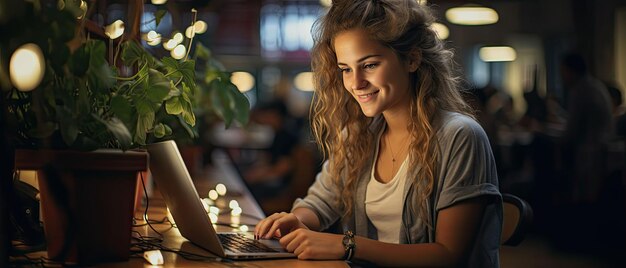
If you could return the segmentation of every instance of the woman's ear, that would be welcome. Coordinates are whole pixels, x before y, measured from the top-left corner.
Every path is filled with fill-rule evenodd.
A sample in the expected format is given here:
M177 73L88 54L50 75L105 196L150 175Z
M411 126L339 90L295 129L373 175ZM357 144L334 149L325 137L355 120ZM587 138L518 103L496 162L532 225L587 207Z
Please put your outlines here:
M418 68L421 62L421 51L414 49L408 56L408 62L407 60L408 66L407 65L409 72L415 72Z

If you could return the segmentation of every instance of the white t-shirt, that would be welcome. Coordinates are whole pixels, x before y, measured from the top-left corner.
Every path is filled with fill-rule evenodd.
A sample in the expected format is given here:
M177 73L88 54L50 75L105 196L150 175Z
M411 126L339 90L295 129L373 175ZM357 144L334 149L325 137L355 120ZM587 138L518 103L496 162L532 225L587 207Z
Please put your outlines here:
M398 244L399 240L403 207L403 195L405 183L407 176L408 155L403 162L393 179L387 183L383 183L376 180L374 171L378 156L379 145L377 145L371 173L369 182L367 186L365 202L365 210L369 219L377 230L378 237L378 241Z

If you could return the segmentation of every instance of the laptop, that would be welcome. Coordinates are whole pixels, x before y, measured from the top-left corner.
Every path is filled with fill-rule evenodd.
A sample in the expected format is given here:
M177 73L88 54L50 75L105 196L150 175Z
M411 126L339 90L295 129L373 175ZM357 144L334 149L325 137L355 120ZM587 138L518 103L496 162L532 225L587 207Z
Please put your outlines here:
M171 213L182 236L198 246L220 257L231 259L258 259L291 258L296 256L284 250L276 239L264 239L256 240L237 233L218 233L214 228L203 205L175 142L173 140L146 145L150 158L149 167L152 175Z

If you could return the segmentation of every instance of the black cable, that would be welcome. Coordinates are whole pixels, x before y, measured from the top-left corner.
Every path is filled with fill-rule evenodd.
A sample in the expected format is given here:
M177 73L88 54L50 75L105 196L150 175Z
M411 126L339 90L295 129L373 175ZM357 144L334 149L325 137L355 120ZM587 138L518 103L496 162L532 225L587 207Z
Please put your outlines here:
M138 237L133 236L133 238L139 242L131 244L140 250L131 250L134 257L142 257L137 254L143 254L143 252L151 250L158 250L166 252L171 252L176 254L186 259L191 261L212 262L216 262L229 263L233 261L214 256L208 256L170 248L163 246L160 241L151 239L146 239L147 237L143 236L137 232L136 233L140 236Z
M140 173L141 181L142 185L146 199L146 205L143 216L144 216L144 219L148 225L154 232L158 234L161 240L163 240L163 235L154 228L151 224L148 218L149 199L143 176L143 172Z

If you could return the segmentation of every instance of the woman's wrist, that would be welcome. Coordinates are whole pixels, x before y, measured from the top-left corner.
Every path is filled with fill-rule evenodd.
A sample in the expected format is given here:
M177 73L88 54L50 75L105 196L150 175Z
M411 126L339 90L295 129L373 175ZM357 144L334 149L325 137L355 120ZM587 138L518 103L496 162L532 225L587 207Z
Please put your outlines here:
M343 259L347 261L350 261L354 256L356 248L356 242L353 231L346 231L342 240L342 242L344 249L344 254Z

